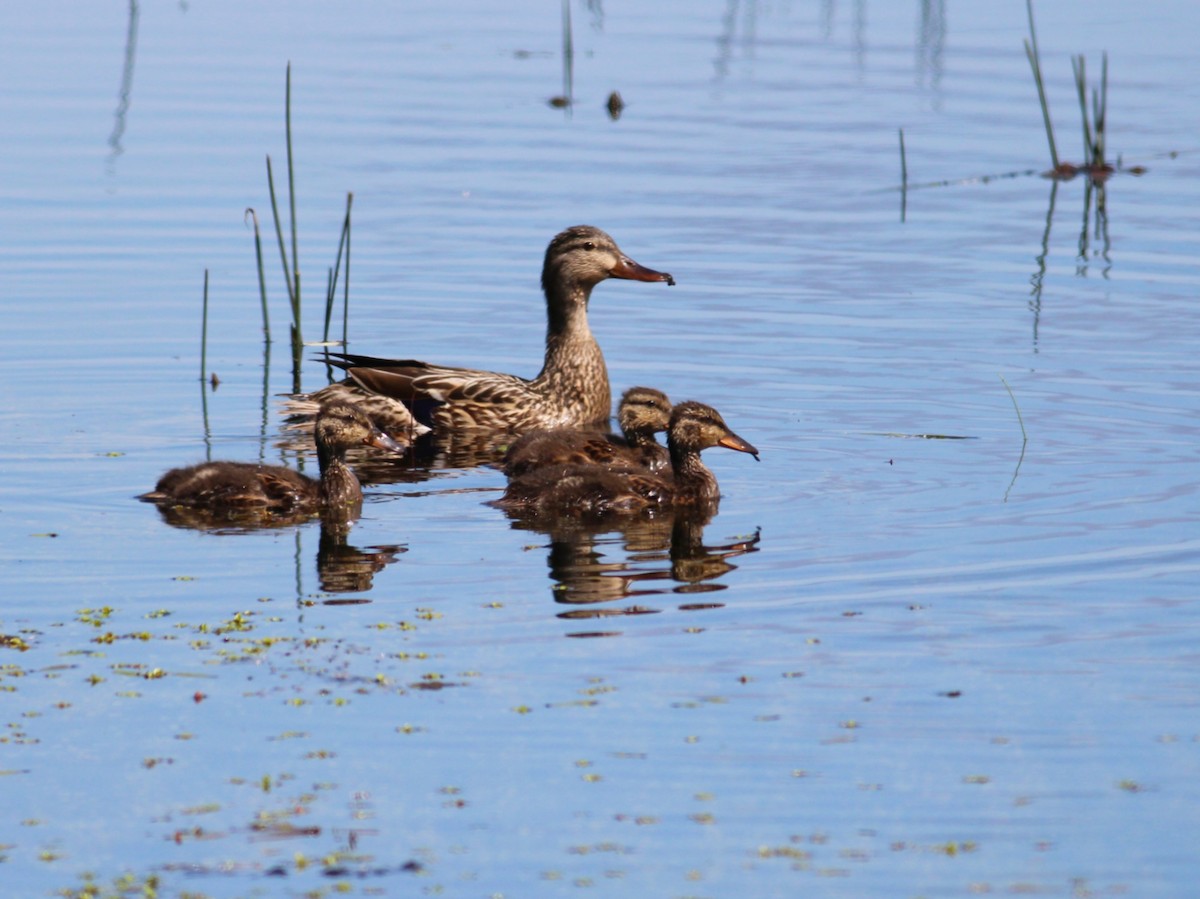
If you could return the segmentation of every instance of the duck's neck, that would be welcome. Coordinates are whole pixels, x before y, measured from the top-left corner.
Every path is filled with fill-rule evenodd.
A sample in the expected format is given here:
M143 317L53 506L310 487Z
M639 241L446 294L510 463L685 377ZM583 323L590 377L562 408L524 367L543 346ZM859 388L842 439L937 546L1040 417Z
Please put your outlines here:
M703 463L698 451L671 445L670 453L677 500L687 502L712 501L719 498L719 488L716 478Z
M362 499L361 487L357 478L344 461L344 452L336 452L325 446L318 445L318 458L320 473L320 496L322 504L332 509L345 507L360 503Z
M533 381L534 388L559 398L568 398L572 406L569 423L581 424L608 419L611 407L611 393L606 365L601 351L589 327L587 312L590 288L574 287L552 287L547 289L548 322L543 370Z

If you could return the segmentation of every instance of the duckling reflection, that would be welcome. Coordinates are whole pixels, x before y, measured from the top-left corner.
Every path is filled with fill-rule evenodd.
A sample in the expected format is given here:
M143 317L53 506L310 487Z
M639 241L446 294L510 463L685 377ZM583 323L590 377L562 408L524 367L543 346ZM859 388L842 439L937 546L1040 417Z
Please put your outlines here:
M375 574L396 561L399 555L407 552L407 547L402 545L384 545L359 548L348 543L349 528L336 524L323 523L321 531L316 563L321 591L329 593L353 593L369 591L372 587Z
M706 545L702 536L713 515L703 510L680 508L652 517L627 518L603 522L562 519L555 526L544 522L516 519L512 527L541 531L550 537L547 560L556 603L574 607L557 615L561 618L576 619L652 613L662 610L636 600L671 593L682 595L722 591L730 585L717 582L738 568L730 559L758 551L760 532L719 545ZM687 610L718 606L722 604L688 602L678 607ZM602 604L628 599L635 599L635 605L601 608Z

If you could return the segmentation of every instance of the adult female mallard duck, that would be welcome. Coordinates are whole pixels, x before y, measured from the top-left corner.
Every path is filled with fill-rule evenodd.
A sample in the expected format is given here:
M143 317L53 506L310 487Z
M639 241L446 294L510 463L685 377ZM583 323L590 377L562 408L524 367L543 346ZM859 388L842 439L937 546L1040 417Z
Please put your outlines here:
M228 516L232 519L245 515L267 518L278 515L289 518L319 511L336 515L355 512L362 500L361 484L345 462L346 451L353 447L368 446L400 453L405 448L378 428L362 410L349 403L334 402L321 406L314 427L320 474L319 481L284 466L228 461L215 461L170 470L158 481L155 490L138 498L164 507L182 506Z
M517 477L535 469L557 464L597 464L622 467L639 467L656 472L670 469L669 450L655 440L655 433L668 430L673 405L662 391L646 387L632 387L623 394L618 409L618 421L623 437L598 432L573 429L536 430L525 433L510 446L503 460L503 470L510 478Z
M579 427L604 422L610 415L610 389L604 357L588 325L587 312L591 289L607 278L674 284L673 276L641 266L623 253L608 233L591 226L572 226L556 236L546 250L542 274L548 319L544 363L541 372L531 380L508 374L333 352L327 361L347 371L349 378L308 395L295 396L284 408L293 413L311 414L316 405L334 399L348 399L358 404L390 432L419 435L431 429L443 435L475 431L523 432L535 428Z
M635 468L613 468L600 465L558 465L537 469L510 481L503 497L492 504L507 510L539 517L560 516L592 516L638 512L655 506L710 508L720 498L716 476L701 462L700 453L707 448L720 446L758 456L756 448L732 431L714 408L701 403L689 401L675 405L670 419L668 442L673 478L668 478Z

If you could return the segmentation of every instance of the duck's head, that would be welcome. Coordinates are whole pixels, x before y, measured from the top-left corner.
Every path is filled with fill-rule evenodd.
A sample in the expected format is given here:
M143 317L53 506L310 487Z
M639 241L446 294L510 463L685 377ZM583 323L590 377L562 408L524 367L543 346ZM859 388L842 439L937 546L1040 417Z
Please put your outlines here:
M758 460L758 452L756 448L731 430L717 411L710 406L695 401L687 401L675 405L671 415L668 433L668 443L674 451L697 452L707 448L719 446L750 454Z
M367 446L394 452L403 452L406 448L376 426L369 416L358 407L348 402L332 402L322 406L318 412L314 427L314 438L320 454L337 456L356 446Z
M583 225L569 228L557 235L547 247L542 276L543 288L549 295L567 288L582 289L585 293L608 277L650 282L664 281L673 286L675 282L671 275L644 267L625 255L609 235L596 227Z
M630 388L622 395L618 410L618 423L623 434L642 434L649 436L655 433L668 430L672 411L672 404L664 393L656 389L638 386Z

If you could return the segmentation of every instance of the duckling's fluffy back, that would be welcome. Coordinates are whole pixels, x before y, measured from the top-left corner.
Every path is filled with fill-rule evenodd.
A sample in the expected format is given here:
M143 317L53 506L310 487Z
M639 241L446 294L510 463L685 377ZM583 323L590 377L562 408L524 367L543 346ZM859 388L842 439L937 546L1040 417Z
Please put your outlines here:
M212 508L225 506L254 507L285 511L316 503L318 496L317 482L298 472L283 467L240 462L218 461L169 470L158 482L155 490L139 497L145 501Z

